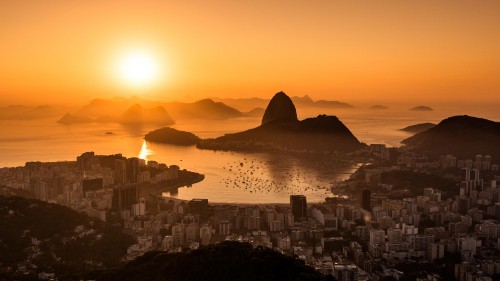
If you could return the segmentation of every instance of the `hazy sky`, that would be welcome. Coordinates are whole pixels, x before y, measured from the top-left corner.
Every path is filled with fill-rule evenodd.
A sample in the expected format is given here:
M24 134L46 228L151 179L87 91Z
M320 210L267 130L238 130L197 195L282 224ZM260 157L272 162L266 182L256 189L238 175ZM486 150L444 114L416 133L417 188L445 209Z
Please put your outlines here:
M2 0L0 4L0 103L51 103L55 98L62 102L84 102L96 97L127 96L135 95L164 100L215 96L224 97L268 97L281 89L291 95L308 94L317 99L321 98L348 101L371 100L375 101L424 99L464 101L479 100L500 104L500 1L464 0L335 1L331 0L299 1L290 0L208 1L44 0ZM131 87L116 75L117 63L128 50L141 50L154 58L160 78L146 87Z

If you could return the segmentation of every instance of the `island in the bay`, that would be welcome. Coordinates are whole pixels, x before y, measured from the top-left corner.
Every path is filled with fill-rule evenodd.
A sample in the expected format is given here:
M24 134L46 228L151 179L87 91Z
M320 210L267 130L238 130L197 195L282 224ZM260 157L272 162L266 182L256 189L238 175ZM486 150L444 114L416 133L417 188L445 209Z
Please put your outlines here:
M195 145L199 143L201 139L193 133L177 130L173 128L168 127L164 127L150 132L145 135L144 139L147 141L163 143L178 145Z
M410 110L415 111L433 111L433 108L432 108L428 106L415 106L417 107L410 108Z

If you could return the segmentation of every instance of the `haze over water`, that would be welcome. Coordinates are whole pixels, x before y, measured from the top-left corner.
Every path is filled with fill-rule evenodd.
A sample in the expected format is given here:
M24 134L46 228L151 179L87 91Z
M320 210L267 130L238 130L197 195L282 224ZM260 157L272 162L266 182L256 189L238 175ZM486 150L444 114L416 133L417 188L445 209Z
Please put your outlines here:
M50 161L73 160L84 151L93 151L99 154L113 154L120 153L128 157L136 156L149 160L154 160L204 174L206 179L190 187L180 188L177 194L164 194L181 199L207 198L212 202L261 203L285 203L289 201L289 194L305 194L310 202L321 202L327 196L332 195L329 188L333 182L345 179L357 169L357 165L339 165L333 163L334 159L312 159L306 156L289 156L264 153L253 154L232 152L219 152L200 150L193 146L186 147L146 142L143 139L145 133L157 128L156 126L131 127L113 123L100 124L96 123L73 125L69 126L57 124L55 118L31 121L0 121L0 166L7 167L20 166L29 161ZM466 109L435 108L434 112L416 112L401 108L385 110L345 109L298 109L300 119L315 116L321 113L337 115L359 140L366 143L383 143L389 146L400 146L400 141L411 135L398 129L418 123L427 122L436 123L449 116L461 114L468 114L500 121L500 113L492 107L473 107ZM247 117L220 121L206 120L180 120L172 127L192 132L203 138L210 138L255 127L260 124L261 118Z

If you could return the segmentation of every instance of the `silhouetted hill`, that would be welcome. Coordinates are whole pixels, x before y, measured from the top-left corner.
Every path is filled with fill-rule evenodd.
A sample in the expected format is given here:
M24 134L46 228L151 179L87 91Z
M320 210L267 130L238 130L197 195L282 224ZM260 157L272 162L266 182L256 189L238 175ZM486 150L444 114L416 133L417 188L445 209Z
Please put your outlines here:
M265 109L263 108L255 108L243 114L246 116L253 117L263 117L264 113L265 113Z
M281 92L274 96L266 109L261 126L242 132L227 135L214 139L203 140L198 145L199 148L222 150L249 150L253 151L268 150L321 151L352 151L363 146L343 123L335 116L320 115L315 118L309 118L298 122L294 105L290 98L285 94Z
M219 120L238 117L242 117L243 113L221 102L215 102L210 99L204 99L193 103L189 103L173 102L164 104L164 105L168 112L172 115L174 119L206 119Z
M388 109L388 107L383 105L374 105L369 108L371 109L380 110L384 110Z
M419 124L412 125L401 129L400 130L412 133L419 133L434 127L437 125L433 123L421 123Z
M150 252L118 269L102 273L96 280L103 281L137 281L141 280L176 281L197 281L201 280L210 281L289 281L336 280L332 277L325 277L314 269L305 265L303 261L295 258L283 255L271 249L259 247L254 250L249 243L229 242L225 242L182 253L169 254L164 252Z
M338 101L320 100L319 100L314 103L315 108L316 107L335 108L354 108L354 106L347 103L342 102Z
M200 140L197 136L189 132L181 131L168 127L163 127L165 128L158 129L148 133L145 136L145 140L155 142L165 143L179 145L193 145L197 144Z
M118 119L123 113L131 107L137 104L145 108L154 108L163 107L174 120L185 119L207 119L218 120L244 116L241 112L220 102L215 102L209 99L206 99L191 103L177 102L170 102L166 103L157 101L142 99L138 97L134 97L127 99L123 98L103 99L95 99L80 109L76 115L83 116L98 117L97 120L105 119L105 121L110 121Z
M138 104L135 104L126 111L120 118L120 123L127 124L148 124L169 125L174 123L174 121L163 107L145 108Z
M407 145L414 146L416 150L426 153L432 156L437 156L445 154L452 154L461 157L472 157L478 154L491 155L496 159L500 158L500 123L485 119L468 116L456 116L445 119L434 127L404 140L401 142Z
M57 121L57 123L69 125L71 124L75 124L90 123L95 121L91 118L84 116L76 116L69 113L67 113L61 118Z
M418 106L411 108L408 110L417 111L432 111L434 110L430 107L426 106Z
M273 96L266 109L264 115L262 119L262 125L277 122L297 122L298 120L295 106L291 99L283 92L279 92Z
M136 103L128 99L120 98L116 98L112 99L94 99L88 104L82 107L75 115L84 116L96 117L107 116L112 116L117 117L121 116L124 112ZM139 102L139 104L143 104Z
M295 96L291 98L294 104L311 105L315 102L307 95L306 95L302 97Z

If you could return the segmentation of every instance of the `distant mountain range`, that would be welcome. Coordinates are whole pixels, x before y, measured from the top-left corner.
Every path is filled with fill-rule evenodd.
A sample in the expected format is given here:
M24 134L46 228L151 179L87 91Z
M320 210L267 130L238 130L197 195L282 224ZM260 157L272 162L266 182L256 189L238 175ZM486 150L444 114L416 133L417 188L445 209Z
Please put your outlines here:
M255 108L265 108L270 101L269 99L258 98L257 97L253 98L212 98L213 100L225 103L225 104L243 111L249 111ZM354 108L354 106L350 104L338 101L322 100L313 101L308 95L304 95L306 96L300 97L295 96L290 98L296 106L301 107L308 107L331 108Z
M204 99L192 103L172 102L164 104L165 109L172 115L174 119L209 119L213 120L240 117L245 116L242 112L221 102L215 102L210 99Z
M75 115L67 113L61 118L57 122L61 124L69 125L76 124L80 124L96 122L102 123L111 122L117 122L128 125L152 124L163 125L169 125L174 124L174 121L163 107L159 106L158 107L146 108L138 104L134 104L119 116L103 115L96 118L92 118L87 116Z
M90 120L97 122L119 122L131 124L133 120L129 118L124 119L123 114L132 109L133 106L138 105L149 109L162 107L172 121L160 123L171 124L176 120L191 119L220 120L242 117L261 117L269 100L260 98L240 99L204 99L194 102L189 103L183 102L162 102L142 99L138 97L133 97L128 99L124 98L100 99L94 99L75 113L64 116L57 122L67 124L92 122ZM337 101L320 100L314 101L308 96L302 97L293 97L291 101L303 107L336 108L354 108L349 104ZM141 121L133 121L139 123Z
M435 126L402 141L402 143L413 147L417 150L432 156L436 157L440 155L452 154L462 158L471 158L478 154L490 155L497 159L500 158L500 122L464 115L465 116L455 116L445 119Z
M122 98L104 99L95 99L73 114L67 114L57 121L64 124L73 124L93 122L119 122L125 124L151 124L168 125L173 124L175 120L190 119L220 120L248 116L258 116L262 109L255 109L249 113L245 113L219 102L215 102L210 99L204 99L193 103L173 102L166 103L157 101L145 100L137 97L133 97L129 99Z
M11 106L0 107L0 120L28 120L48 118L59 116L64 113L66 109L62 107L46 105L38 106L11 105Z
M144 107L151 108L163 107L170 116L174 119L224 119L243 116L245 114L222 103L208 99L204 99L193 103L173 102L164 103L163 102L147 100L136 97L133 97L129 99L118 98L108 99L97 99L93 100L78 111L76 115L95 117L99 117L104 115L115 116L120 116L131 107L138 104Z
M246 131L232 134L227 134L219 138L204 140L198 144L198 148L222 150L267 150L271 149L300 151L304 150L311 151L352 151L362 147L362 145L343 123L335 116L320 115L315 118L310 118L300 121L298 120L295 106L292 99L282 92L278 92L271 100L266 109L260 126Z

